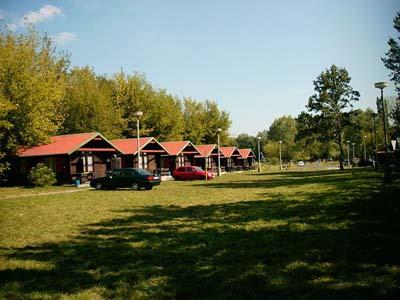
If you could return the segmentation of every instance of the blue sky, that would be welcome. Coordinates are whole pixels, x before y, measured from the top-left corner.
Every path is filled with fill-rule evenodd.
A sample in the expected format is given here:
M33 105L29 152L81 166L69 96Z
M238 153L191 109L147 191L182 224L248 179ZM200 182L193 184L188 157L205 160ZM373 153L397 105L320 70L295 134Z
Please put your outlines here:
M17 31L23 31L23 16L34 23L37 29L55 37L58 49L70 52L72 65L91 65L97 73L111 75L123 68L127 73L142 72L154 85L180 97L192 97L199 100L210 99L217 101L220 107L229 112L232 120L231 134L247 133L254 134L269 127L275 118L284 115L296 116L304 109L308 99L313 93L313 80L325 69L334 64L347 68L352 78L351 85L361 93L361 98L356 107L364 108L371 107L375 109L375 102L378 92L372 85L377 81L388 80L389 73L380 60L386 51L388 36L397 36L391 24L395 13L400 10L400 1L395 0L279 1L163 1L85 1L81 0L59 1L12 1L0 0L0 22ZM384 94L395 95L392 84Z

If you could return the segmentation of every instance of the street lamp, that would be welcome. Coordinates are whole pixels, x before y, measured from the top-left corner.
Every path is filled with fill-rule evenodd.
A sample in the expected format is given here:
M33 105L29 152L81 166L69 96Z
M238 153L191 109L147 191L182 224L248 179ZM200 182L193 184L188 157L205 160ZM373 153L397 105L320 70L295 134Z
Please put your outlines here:
M376 118L378 115L378 114L374 112L375 113L372 113L373 122L374 138L374 149L376 153L377 150L377 139L376 124Z
M282 141L277 142L279 143L279 151L280 165L280 169L282 172L283 167L282 166L282 160L281 149Z
M217 137L218 153L218 170L217 172L218 176L221 176L221 172L220 157L220 134L222 130L221 128L217 128Z
M355 153L355 144L353 141L352 146L353 146L352 149L352 163L354 163Z
M364 149L363 158L365 162L366 160L366 137L368 136L364 135L364 141L363 139L364 145Z
M377 82L376 84L375 82L375 87L381 90L381 98L382 110L383 118L384 134L384 138L385 148L386 154L388 151L387 135L386 128L386 119L385 106L383 98L383 89L388 86L388 83L386 82Z
M261 166L260 153L260 145L261 137L257 137L258 149L258 171L260 174L261 170Z
M133 114L137 117L137 146L138 164L138 168L141 168L141 164L140 149L140 137L139 130L140 126L139 121L140 117L144 114L143 113L142 111L137 111Z
M350 165L350 141L348 140L347 142L348 146L347 153L348 159L347 164Z

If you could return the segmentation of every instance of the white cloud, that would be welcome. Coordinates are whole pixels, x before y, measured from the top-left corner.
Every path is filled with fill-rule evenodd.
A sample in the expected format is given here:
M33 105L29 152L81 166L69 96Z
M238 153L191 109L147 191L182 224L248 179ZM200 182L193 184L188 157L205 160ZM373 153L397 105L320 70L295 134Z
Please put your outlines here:
M21 25L28 24L34 24L47 21L53 19L55 16L63 14L62 13L61 9L57 7L52 5L46 4L37 11L32 11L24 15L20 21Z
M7 28L13 31L17 30L19 28L17 27L22 27L29 24L35 24L43 22L45 22L52 19L56 16L62 14L62 10L59 8L55 6L48 4L46 4L37 11L32 11L25 14L19 21L15 23L7 24ZM4 12L0 10L0 19L1 21L1 16L5 16Z
M69 42L74 41L78 39L78 37L76 34L68 32L62 32L52 37L52 39L55 43L60 44L64 44Z

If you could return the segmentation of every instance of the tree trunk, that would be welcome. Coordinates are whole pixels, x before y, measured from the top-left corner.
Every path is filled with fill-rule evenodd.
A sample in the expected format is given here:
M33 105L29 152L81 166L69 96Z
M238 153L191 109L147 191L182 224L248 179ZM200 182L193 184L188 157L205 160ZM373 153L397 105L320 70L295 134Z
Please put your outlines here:
M337 126L338 138L338 142L340 150L339 163L340 161L340 170L344 170L344 163L343 165L344 158L344 154L342 144L342 136L340 120L339 116L337 116Z

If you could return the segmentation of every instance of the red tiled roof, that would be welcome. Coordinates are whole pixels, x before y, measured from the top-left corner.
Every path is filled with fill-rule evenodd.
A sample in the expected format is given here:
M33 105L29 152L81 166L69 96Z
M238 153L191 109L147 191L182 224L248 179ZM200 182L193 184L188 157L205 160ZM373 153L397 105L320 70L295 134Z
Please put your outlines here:
M173 155L175 156L185 152L185 148L189 146L192 146L195 150L193 154L199 154L199 152L195 146L189 141L174 141L172 142L162 142L161 144L167 151L169 155ZM191 153L193 152L192 150Z
M17 155L20 157L45 156L49 155L53 155L70 154L78 149L96 137L101 135L95 131L90 133L83 133L73 134L54 136L50 138L50 143L45 145L41 145L33 147L27 148L19 148Z
M218 146L214 144L208 144L206 145L196 145L197 150L200 152L200 155L196 157L209 157L214 149Z
M238 149L239 152L242 158L255 157L254 153L253 153L252 149L245 148L247 149Z
M137 139L135 138L131 138L127 139L119 139L111 140L112 143L121 150L123 154L136 154L137 152ZM143 149L150 141L155 140L153 137L141 137L143 138L139 138L139 141L140 149Z
M236 147L220 147L220 150L223 155L223 156L228 158L232 156L237 149Z

